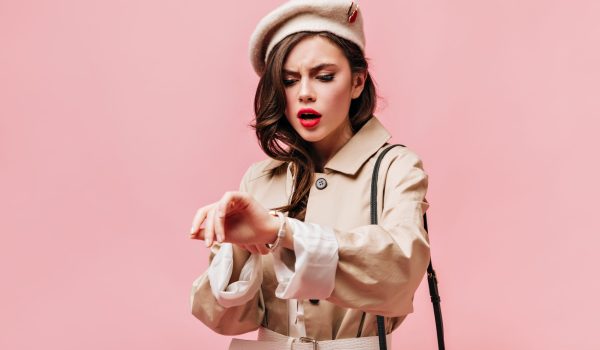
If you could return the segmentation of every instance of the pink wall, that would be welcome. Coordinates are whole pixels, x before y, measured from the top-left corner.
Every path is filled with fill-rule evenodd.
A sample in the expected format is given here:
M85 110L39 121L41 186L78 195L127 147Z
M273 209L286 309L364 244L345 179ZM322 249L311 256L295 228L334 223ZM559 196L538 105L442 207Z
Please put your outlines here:
M258 19L281 1L242 2L154 1L0 1L0 255L0 349L223 349L229 338L214 334L189 313L189 293L193 279L206 268L207 249L186 237L196 208L218 199L225 190L235 189L247 165L264 157L249 127L256 81L246 55L247 41ZM446 1L360 1L366 21L367 49L383 101L377 114L394 135L393 141L409 145L421 155L430 177L429 220L433 258L439 273L448 349L598 349L599 284L594 254L600 240L595 201L600 195L598 162L600 115L600 2L593 0L545 1L537 0ZM425 282L416 296L416 311L394 335L394 349L435 349L434 323Z

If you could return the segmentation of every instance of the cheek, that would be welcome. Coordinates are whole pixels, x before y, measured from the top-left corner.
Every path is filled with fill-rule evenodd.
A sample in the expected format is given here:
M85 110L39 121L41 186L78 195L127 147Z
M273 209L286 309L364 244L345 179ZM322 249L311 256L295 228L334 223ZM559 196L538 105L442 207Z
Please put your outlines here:
M291 123L292 119L292 115L294 107L293 102L287 95L286 97L286 104L285 111L286 117Z
M326 102L327 105L337 109L343 110L344 105L347 104L349 105L349 101L351 100L351 92L349 88L345 85L340 83L338 85L323 89L320 95L323 102Z

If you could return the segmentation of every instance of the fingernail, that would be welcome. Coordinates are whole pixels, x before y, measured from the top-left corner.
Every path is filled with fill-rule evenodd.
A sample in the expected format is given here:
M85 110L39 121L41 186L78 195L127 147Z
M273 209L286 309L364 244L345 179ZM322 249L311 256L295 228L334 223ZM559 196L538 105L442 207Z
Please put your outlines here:
M206 240L205 243L206 247L209 247L211 243L210 240Z
M193 225L190 230L190 234L193 234L195 230L195 228Z

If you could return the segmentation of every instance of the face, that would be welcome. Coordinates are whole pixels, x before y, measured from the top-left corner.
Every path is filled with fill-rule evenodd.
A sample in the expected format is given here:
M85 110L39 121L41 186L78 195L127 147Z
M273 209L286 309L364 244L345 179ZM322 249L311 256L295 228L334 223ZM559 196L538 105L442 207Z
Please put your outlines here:
M360 96L364 86L364 73L358 73L352 74L349 63L342 50L336 45L327 39L319 36L311 36L297 43L289 54L284 64L283 76L287 103L285 112L287 120L303 139L313 144L317 150L325 151L343 145L352 135L349 117L349 111L351 100Z

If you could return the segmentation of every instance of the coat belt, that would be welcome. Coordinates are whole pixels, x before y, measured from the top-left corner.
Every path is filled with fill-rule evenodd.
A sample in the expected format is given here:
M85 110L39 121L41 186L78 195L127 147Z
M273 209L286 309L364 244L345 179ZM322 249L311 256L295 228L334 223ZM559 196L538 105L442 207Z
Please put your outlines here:
M258 340L245 340L234 338L230 345L229 350L301 350L337 350L341 349L348 350L379 350L379 340L377 336L373 336L356 338L346 338L342 339L318 341L314 339L306 337L302 337L298 338L285 336L260 326L258 333ZM388 333L386 337L389 350L391 347L391 337Z

